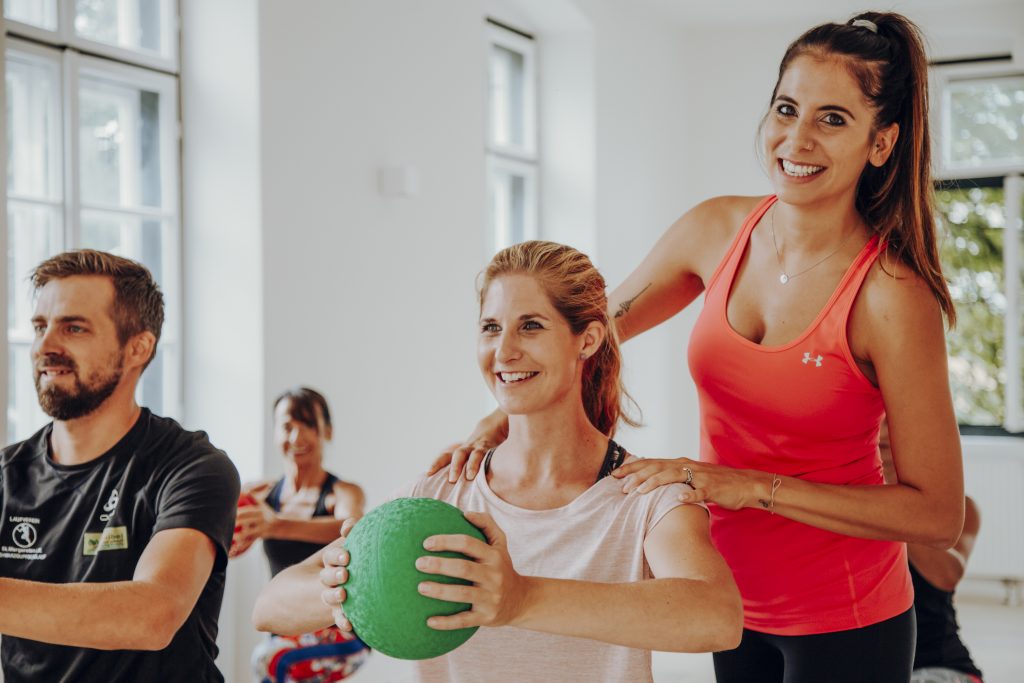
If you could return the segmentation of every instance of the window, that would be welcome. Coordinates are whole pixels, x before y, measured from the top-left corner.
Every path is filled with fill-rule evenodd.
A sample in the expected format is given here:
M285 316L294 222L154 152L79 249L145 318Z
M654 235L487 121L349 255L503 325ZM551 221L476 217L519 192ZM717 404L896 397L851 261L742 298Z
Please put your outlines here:
M487 177L490 225L494 251L538 236L538 167L536 111L536 64L534 39L527 34L488 19L488 84Z
M177 73L177 0L4 0L4 16L7 22L7 33L61 47L68 46L78 51L173 73Z
M164 292L168 312L157 354L140 383L138 400L160 414L180 415L180 257L177 77L151 66L156 60L166 67L176 55L165 48L166 32L176 25L169 13L174 3L156 0L77 0L73 3L9 2L4 3L8 29L3 41L6 67L7 213L7 276L4 285L8 313L6 441L24 440L48 420L38 407L30 363L32 299L27 275L36 264L55 253L72 248L95 248L139 260L148 266ZM110 42L120 61L106 58L107 48L93 49L100 39ZM73 6L75 16L65 21L60 12Z
M934 70L937 94L939 170L936 200L942 231L941 257L957 307L959 324L948 336L951 381L958 420L964 425L1001 428L1009 432L1024 432L1024 341L1022 291L1024 284L1022 263L1021 215L1024 210L1024 80L1024 75L989 66L963 64Z
M57 0L5 0L5 18L41 28L50 31L57 31Z

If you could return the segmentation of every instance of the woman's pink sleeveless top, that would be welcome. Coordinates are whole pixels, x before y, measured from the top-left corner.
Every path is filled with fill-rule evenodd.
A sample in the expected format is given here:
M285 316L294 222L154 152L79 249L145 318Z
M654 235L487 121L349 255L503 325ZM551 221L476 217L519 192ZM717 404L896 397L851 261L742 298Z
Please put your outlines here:
M737 333L727 320L727 300L754 227L776 199L772 195L759 204L749 216L707 285L705 302L690 338L688 361L699 395L701 422L701 459L706 462L790 476L813 482L858 486L883 484L878 446L879 428L884 409L880 391L867 380L854 361L847 339L847 323L856 295L880 251L877 236L865 245L816 319L795 340L780 346L760 346ZM711 539L730 565L742 595L747 629L779 635L800 635L840 631L877 623L907 611L914 601L904 544L855 538L809 526L760 509L730 511L711 504Z

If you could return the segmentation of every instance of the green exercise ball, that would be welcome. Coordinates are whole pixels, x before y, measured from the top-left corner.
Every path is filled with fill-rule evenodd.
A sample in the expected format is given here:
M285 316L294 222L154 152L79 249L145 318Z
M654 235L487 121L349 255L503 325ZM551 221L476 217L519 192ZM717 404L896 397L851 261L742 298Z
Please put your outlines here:
M425 596L417 592L419 583L426 580L452 584L468 584L465 580L421 572L415 566L416 559L425 555L465 558L461 553L426 551L422 542L428 537L440 534L464 534L485 541L483 533L468 521L459 509L442 501L426 498L399 498L377 507L357 522L346 539L345 546L350 556L343 609L357 636L372 648L392 657L417 660L437 657L459 647L475 633L476 627L448 631L431 629L426 623L428 617L450 615L469 609L470 604L448 602Z

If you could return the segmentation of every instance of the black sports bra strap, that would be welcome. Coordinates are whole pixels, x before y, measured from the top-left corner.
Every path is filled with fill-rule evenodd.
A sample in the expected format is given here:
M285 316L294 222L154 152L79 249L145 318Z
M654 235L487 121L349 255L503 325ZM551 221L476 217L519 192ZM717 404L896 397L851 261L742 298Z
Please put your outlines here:
M625 450L613 440L609 438L608 448L596 481L599 481L607 476L615 469L622 465L627 454ZM495 449L491 448L485 455L483 465L483 470L485 475L489 473L491 460Z
M272 487L265 498L265 503L275 511L280 512L280 498L284 482L284 478L282 476Z
M326 502L327 497L333 493L334 486L335 482L339 481L339 478L327 472L327 475L321 487L314 512L314 516L325 516L330 514L327 509Z
M626 456L626 451L613 440L609 439L608 449L603 463L597 479L599 481L610 474L612 471L622 465Z

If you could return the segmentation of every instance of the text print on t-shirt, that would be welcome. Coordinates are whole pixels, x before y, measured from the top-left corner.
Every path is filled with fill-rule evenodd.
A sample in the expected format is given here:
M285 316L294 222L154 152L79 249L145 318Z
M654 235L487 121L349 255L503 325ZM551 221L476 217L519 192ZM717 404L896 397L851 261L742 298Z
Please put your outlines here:
M38 530L41 522L39 518L13 515L8 518L8 532L4 533L0 540L0 559L12 559L29 561L46 559L46 555L37 544L39 536Z

